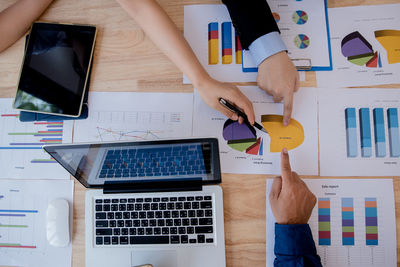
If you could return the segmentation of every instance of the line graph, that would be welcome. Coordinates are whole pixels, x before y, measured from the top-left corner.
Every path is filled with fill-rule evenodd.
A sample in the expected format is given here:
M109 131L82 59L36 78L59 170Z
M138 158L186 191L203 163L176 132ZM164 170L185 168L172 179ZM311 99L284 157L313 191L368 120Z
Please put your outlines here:
M163 131L140 130L124 131L126 130L113 130L112 128L108 128L96 127L97 132L98 134L96 137L100 139L102 141L108 141L110 137L115 139L113 140L118 141L120 141L128 139L143 140L157 140L161 138L158 135L163 133Z

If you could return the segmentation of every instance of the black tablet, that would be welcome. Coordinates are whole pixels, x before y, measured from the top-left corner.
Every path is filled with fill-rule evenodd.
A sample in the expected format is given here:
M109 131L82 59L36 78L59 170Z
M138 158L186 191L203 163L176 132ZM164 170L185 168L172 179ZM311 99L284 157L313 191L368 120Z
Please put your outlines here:
M60 24L36 22L32 26L22 65L18 87L13 107L16 109L40 113L44 113L76 117L80 116L88 78L95 41L97 31L95 26L89 25L82 25Z

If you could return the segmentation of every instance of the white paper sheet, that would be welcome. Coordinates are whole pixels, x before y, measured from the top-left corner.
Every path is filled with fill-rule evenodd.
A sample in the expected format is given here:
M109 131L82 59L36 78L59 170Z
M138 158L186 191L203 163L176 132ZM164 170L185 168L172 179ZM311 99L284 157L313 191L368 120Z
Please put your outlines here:
M375 36L374 32L382 30L397 30L397 34L400 35L400 4L394 4L392 5L366 6L360 6L328 9L332 52L333 71L327 72L317 72L317 82L319 87L328 87L332 86L337 87L362 86L397 83L400 83L400 58L398 52L400 48L400 36L392 37L393 51L397 48L397 56L391 56L395 60L389 65L388 58L387 47L382 46ZM363 43L371 44L373 53L377 52L377 59L368 64L357 65L350 62L342 52L342 40L348 35L357 31L366 40L361 42L361 38L355 38L346 44L344 50L347 55L354 55L363 54L369 50Z
M256 129L257 141L260 137L260 144L254 144L253 150L249 147L242 151L233 148L223 136L224 128L224 123L228 120L225 116L207 106L201 99L197 92L195 92L193 128L193 136L211 136L218 137L219 141L220 156L222 172L227 173L269 174L276 174L280 173L280 151L275 153L270 153L271 136ZM301 144L289 152L296 159L293 163L294 168L301 174L318 175L318 146L317 123L317 96L316 89L312 88L302 88L294 95L294 104L292 117L300 123L304 130L304 140ZM268 114L283 114L283 103L274 103L273 99L257 87L253 86L244 86L238 88L252 101L256 116L256 121L261 124L261 116ZM247 142L235 139L235 141L239 141L243 146L247 146ZM250 150L256 154L251 154Z
M1 169L0 178L19 178L26 179L30 178L43 179L69 179L69 173L63 168L42 149L42 146L46 144L63 143L72 143L72 131L73 121L47 122L48 121L32 122L19 122L19 111L12 109L13 98L1 98L0 102L0 166ZM46 168L46 172L43 172L43 168Z
M399 175L400 171L400 155L399 132L398 127L393 126L389 128L388 111L397 112L397 117L393 115L392 120L399 122L400 95L397 89L329 89L321 88L319 91L319 129L320 151L320 171L322 176L392 176ZM364 141L362 141L361 134L361 129L364 129L360 123L361 119L360 113L362 108L367 108L365 118L369 118L369 128L366 122L365 127ZM350 108L349 112L355 113L355 117L352 120L356 122L351 126L346 128L346 108ZM374 115L379 115L383 120L382 122L376 121ZM376 132L379 128L381 132ZM375 138L379 139L378 143Z
M72 241L67 247L61 248L52 247L47 241L46 234L46 215L48 203L53 200L58 198L62 198L68 201L70 206L70 232L72 237L73 213L73 180L54 181L22 180L0 180L0 265L15 266L47 266L51 267L56 266L62 267L63 266L67 267L71 266L72 256Z
M222 22L231 22L228 10L224 5L184 5L184 35L203 67L205 68L211 77L220 81L227 82L256 82L257 73L251 72L246 73L242 71L242 64L236 60L235 51L235 32L233 26L231 28L232 63L228 64L222 64ZM208 25L212 22L218 22L218 52L219 58L218 63L214 65L209 64L208 47ZM191 83L188 79L184 77L183 83Z
M324 212L319 210L319 203L317 203L310 218L309 223L317 249L318 254L321 258L322 265L326 267L348 266L355 267L368 267L373 266L386 267L396 266L397 257L396 252L396 225L393 186L393 179L303 179L309 188L315 195L319 202L328 201L324 204L329 203L329 216L324 218L321 216ZM274 243L275 239L274 228L275 220L269 202L269 195L273 180L268 178L267 182L266 209L266 266L272 267L275 256L274 253ZM342 207L347 202L352 202L353 211L354 239L354 245L343 245L342 234ZM377 243L377 245L367 245L366 226L370 210L366 211L365 206L371 201L376 204L375 212L377 216L371 220L377 222L377 237L368 236L370 244ZM319 221L330 222L330 245L319 245L320 242L328 244L327 240L320 240L319 231ZM341 200L344 198L348 200Z
M310 59L312 67L330 67L329 49L325 11L325 5L324 1L298 1L276 0L267 0L269 5L280 30L282 38L288 50L289 57L293 59ZM243 64L243 68L257 68L254 62L249 51L244 51Z
M92 142L109 141L133 141L154 140L168 138L191 137L192 120L193 94L181 93L122 93L94 92L89 94L89 119L76 121L74 132L74 142Z

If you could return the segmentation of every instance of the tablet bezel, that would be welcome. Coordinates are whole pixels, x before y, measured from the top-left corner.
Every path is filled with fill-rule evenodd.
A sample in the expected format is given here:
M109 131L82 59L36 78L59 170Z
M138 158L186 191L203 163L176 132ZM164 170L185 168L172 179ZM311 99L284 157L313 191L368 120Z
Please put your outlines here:
M38 22L34 22L29 32L29 37L27 41L26 47L21 66L19 76L16 92L13 103L12 107L17 110L30 112L35 113L48 114L62 116L72 117L76 118L80 116L82 111L82 108L85 96L86 90L88 90L87 86L92 66L94 50L96 41L97 33L97 28L95 25L87 24L62 23L52 22L53 23L46 22L36 21ZM62 26L78 26L89 27L94 29L94 36L91 48L91 51L88 66L88 71L87 71L80 99L80 103L79 107L78 114L73 114L57 113L49 112L38 110L32 110L20 108L16 108L15 105L16 100L19 89L22 76L22 72L24 67L26 58L27 56L26 51L30 44L32 34L33 26L36 25L42 25L40 24L53 25L57 27Z

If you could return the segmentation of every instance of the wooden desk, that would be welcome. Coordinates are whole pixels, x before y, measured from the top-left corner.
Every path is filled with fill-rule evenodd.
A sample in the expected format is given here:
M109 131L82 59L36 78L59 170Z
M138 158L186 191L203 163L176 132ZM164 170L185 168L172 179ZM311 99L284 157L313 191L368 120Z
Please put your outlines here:
M114 0L96 0L92 1L76 0L56 0L40 20L46 21L71 22L97 25L99 30L97 39L90 91L130 91L193 92L192 85L182 85L182 74L157 48L145 35L139 27L120 7ZM265 266L265 175L244 175L224 174L223 179L226 254L227 266ZM23 38L0 55L0 97L14 97L23 53ZM84 198L85 188L75 181L73 241L73 266L85 266L85 247ZM220 3L220 0L159 0L161 4L177 25L183 32L183 4ZM397 3L399 0L328 0L328 7L334 7L356 5L366 5L390 3ZM394 182L396 205L396 218L400 218L400 177L395 177ZM316 86L315 73L307 73L306 82L302 82L301 86ZM13 0L1 0L0 5L1 10L15 1ZM399 255L400 234L400 224L397 224L397 250ZM382 87L400 88L400 84Z

